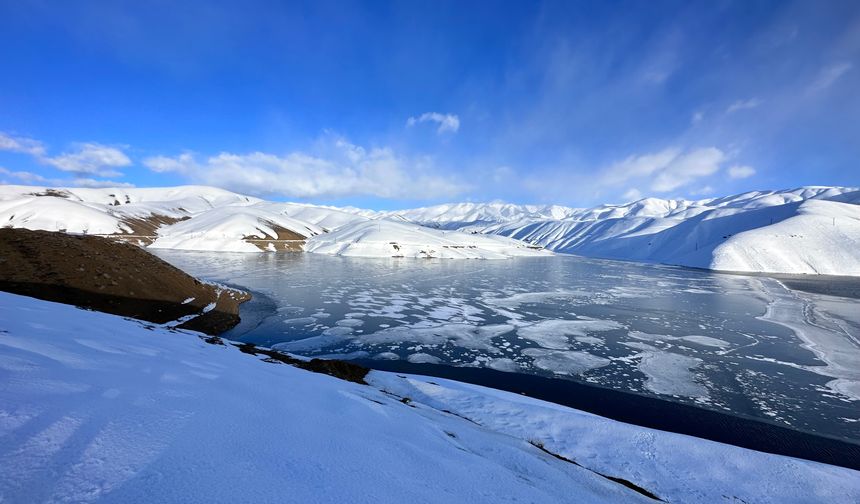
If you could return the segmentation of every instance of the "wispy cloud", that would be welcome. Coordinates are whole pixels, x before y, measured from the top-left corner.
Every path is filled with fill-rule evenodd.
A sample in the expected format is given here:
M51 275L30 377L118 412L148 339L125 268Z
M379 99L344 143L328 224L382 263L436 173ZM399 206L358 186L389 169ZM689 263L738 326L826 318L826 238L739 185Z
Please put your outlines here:
M809 88L809 92L820 92L830 87L844 75L853 68L853 63L847 62L841 62L829 65L821 69L817 76Z
M738 111L752 109L759 107L762 103L761 99L755 98L744 100L739 100L734 102L728 106L726 110L726 114L731 114Z
M695 125L701 122L704 118L704 113L700 111L697 111L693 113L691 117L691 121L690 121L692 125Z
M52 166L62 171L71 173L81 177L96 176L110 178L118 177L123 174L115 169L132 165L131 159L119 148L90 142L73 144L73 149L56 156L49 156L43 143L34 139L0 132L0 151L6 151L26 154L31 156L39 163Z
M729 168L728 171L729 177L732 179L744 179L755 175L756 171L755 169L749 166L736 165Z
M194 154L187 152L175 157L158 156L145 159L142 163L156 173L175 172L194 182L261 196L272 195L301 198L323 198L357 196L369 196L398 199L424 199L456 196L466 191L469 187L453 178L436 175L432 160L428 158L409 158L398 155L390 148L378 148L366 149L340 138L324 143L323 152L315 155L302 152L294 152L283 156L261 152L241 154L223 152L200 161Z
M95 175L105 177L117 177L123 175L114 168L126 167L132 164L128 156L120 149L95 143L82 143L76 145L74 150L54 157L42 157L40 161L67 172L83 175Z
M0 166L0 182L5 183L9 183L14 182L27 185L32 185L36 184L40 185L58 187L83 187L92 188L115 187L134 187L132 183L120 182L113 180L108 180L80 177L68 179L54 178L49 178L32 172L24 171L12 171Z
M454 114L443 114L436 112L427 112L416 117L409 117L406 122L407 127L412 127L419 123L430 122L438 123L437 134L454 133L458 131L460 126L460 121L458 116Z
M614 164L604 171L600 179L600 184L604 186L617 186L635 180L646 183L652 191L664 193L686 186L699 179L716 173L727 157L723 151L715 147L702 148L685 151L676 147L671 147L656 153L632 156ZM625 197L633 195L625 193Z
M642 195L641 191L635 188L629 188L622 196L623 199L629 201L633 201L641 199Z
M11 135L6 133L0 132L0 151L6 151L23 153L38 157L45 154L45 150L44 145L40 142L29 138Z

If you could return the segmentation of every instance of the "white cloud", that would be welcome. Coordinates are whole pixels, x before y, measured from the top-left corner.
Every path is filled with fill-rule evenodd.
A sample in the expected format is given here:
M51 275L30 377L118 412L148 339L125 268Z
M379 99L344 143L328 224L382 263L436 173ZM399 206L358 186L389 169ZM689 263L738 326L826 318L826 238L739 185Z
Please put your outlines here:
M614 164L604 171L598 182L603 186L615 186L623 184L631 180L641 180L648 179L650 189L657 192L668 192L687 185L696 180L716 173L727 157L723 151L715 147L701 148L689 151L685 151L672 147L656 153L628 157L624 160Z
M853 64L849 62L840 62L823 68L811 85L809 89L810 92L819 92L831 86L846 73L853 68Z
M458 116L454 114L443 114L435 112L427 112L417 117L409 117L407 121L407 127L411 127L419 123L428 122L435 122L439 124L437 131L438 134L442 134L447 132L454 133L458 131L460 126L460 121Z
M197 166L196 161L191 153L187 152L175 157L157 156L148 158L143 161L144 165L151 170L158 173L175 172L182 174L187 174L193 171Z
M115 187L134 187L134 185L129 183L119 182L112 180L101 180L89 178L80 178L66 179L48 178L38 174L26 171L12 171L0 166L0 175L4 175L16 180L16 182L26 185L31 185L36 184L45 186L64 187L83 187L92 188ZM3 183L9 183L4 180Z
M0 151L16 152L30 155L39 163L52 166L60 170L80 176L82 180L94 180L90 176L109 177L107 178L118 177L123 174L114 169L131 165L132 161L120 148L108 146L96 143L79 143L74 145L74 150L55 156L48 156L46 148L42 142L29 138L14 136L0 131Z
M629 201L634 201L638 200L642 198L642 192L635 188L629 188L622 196L623 199Z
M756 108L762 104L762 100L755 98L744 100L739 100L732 103L726 110L726 114L730 114L736 112L736 111L752 109Z
M15 179L26 184L41 183L45 183L49 180L38 174L25 171L14 171L1 167L0 168L0 175L4 175Z
M217 186L240 192L258 195L275 195L300 198L358 196L358 195L406 199L424 199L455 196L465 191L468 187L453 179L434 174L431 160L427 158L405 158L396 154L389 148L366 149L342 139L322 143L324 153L317 155L295 152L282 156L260 152L241 154L223 152L199 162L191 152L175 157L158 156L146 159L142 163L155 172L177 172L194 183Z
M728 171L729 177L732 179L742 179L747 178L752 176L756 173L755 169L749 166L736 165L729 168Z
M45 154L45 149L42 143L29 138L13 136L2 132L0 132L0 151L8 151L29 154L33 156L41 156Z
M603 173L602 180L602 185L611 185L620 184L632 179L648 176L664 168L676 158L680 155L681 150L677 148L668 148L657 153L635 156L631 156L621 161L614 164Z
M704 118L704 113L700 111L696 111L691 117L691 124L695 125L696 124L700 123Z
M709 185L705 186L695 190L691 191L691 194L695 196L699 196L712 194L715 190Z
M726 156L720 149L710 147L695 150L677 157L663 169L660 172L652 182L651 189L660 192L668 192L687 185L699 178L710 175L718 171Z
M133 163L124 152L117 148L94 143L77 144L75 152L66 153L53 157L42 157L41 161L64 171L79 174L96 175L106 177L116 177L122 175L113 168L129 166Z

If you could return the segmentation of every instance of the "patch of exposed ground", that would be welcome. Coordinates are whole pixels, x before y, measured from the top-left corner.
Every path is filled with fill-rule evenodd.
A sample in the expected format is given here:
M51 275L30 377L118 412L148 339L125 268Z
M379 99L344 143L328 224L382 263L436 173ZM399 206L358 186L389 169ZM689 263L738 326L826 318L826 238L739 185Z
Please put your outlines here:
M243 240L254 245L264 251L278 251L301 252L304 244L307 237L286 228L271 223L267 223L276 233L276 238L266 237L262 237L254 235L245 236Z
M183 318L180 327L215 335L227 330L239 323L239 305L250 298L250 294L201 282L136 246L101 237L19 229L0 228L0 290L162 324Z
M29 193L33 196L40 197L56 197L68 199L71 194L67 191L63 190L59 190L51 188L46 188L43 192L39 193Z
M362 384L366 384L364 379L370 369L353 363L336 360L312 359L308 361L297 359L279 351L261 347L248 343L233 343L243 353L254 355L263 355L267 357L263 360L267 362L288 364L303 369L336 377L344 380ZM221 343L220 338L216 340L210 339L206 341L215 344Z
M122 219L122 223L131 228L131 232L127 233L117 233L109 236L110 237L142 246L147 246L153 242L157 237L157 230L161 227L166 226L189 219L191 217L185 216L179 218L155 214L144 218L134 218L126 217Z

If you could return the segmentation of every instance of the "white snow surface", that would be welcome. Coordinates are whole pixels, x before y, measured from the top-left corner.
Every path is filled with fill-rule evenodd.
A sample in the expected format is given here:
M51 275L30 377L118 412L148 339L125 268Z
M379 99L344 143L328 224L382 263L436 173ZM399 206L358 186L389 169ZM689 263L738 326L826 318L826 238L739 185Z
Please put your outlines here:
M446 221L447 226L503 235L541 245L552 251L604 258L643 261L727 271L860 276L860 188L803 187L791 190L750 192L728 197L693 201L649 198L622 205L605 205L577 211L562 219L535 219L526 215L519 219L505 219L492 224L477 225L465 219L460 227Z
M413 224L385 219L377 219L358 222L309 239L305 247L305 251L333 255L364 257L385 257L487 259L501 259L518 256L529 256L550 255L545 251L531 248L523 242L500 236L474 234L458 231L444 231Z
M0 221L6 226L95 234L131 233L127 220L157 216L189 219L160 229L154 247L201 250L259 252L259 248L242 240L247 236L271 237L272 226L282 226L309 238L305 251L345 256L378 257L502 258L543 253L523 245L523 241L552 251L604 258L653 262L727 271L847 275L860 276L860 189L844 187L803 187L790 190L749 192L737 195L696 201L648 198L625 204L579 209L559 206L460 203L393 212L382 212L291 203L272 203L214 188L194 186L140 189L51 189L56 196L34 196L47 192L45 187L0 186Z
M155 217L181 218L186 220L161 226L151 248L236 252L261 252L260 248L244 239L277 239L276 227L288 229L306 238L318 236L307 244L306 251L326 254L367 257L411 257L500 259L518 256L547 255L516 240L495 236L485 236L457 231L440 231L381 217L374 212L304 204L268 202L218 189L193 186L156 189L55 189L25 186L1 186L0 191L0 221L6 226L76 233L103 234L132 233L128 220Z
M758 452L689 437L637 427L522 396L440 379L371 372L368 387L284 365L263 362L232 347L206 344L198 333L175 331L115 316L0 292L0 480L0 502L443 502L569 502L572 495L580 502L654 502L596 473L627 479L670 502L845 503L860 501L860 473L844 468ZM581 464L582 468L541 451L530 440Z
M483 223L488 224L526 219L559 219L571 217L581 210L557 205L522 205L503 203L454 203L399 211L379 212L375 214L377 216L403 220L435 227L445 227L449 226L458 227Z
M313 224L290 217L276 204L258 203L252 206L215 208L184 221L159 229L159 237L149 247L175 249L244 252L256 252L260 249L244 239L274 239L278 237L275 227L285 228L304 237L315 235L323 232L321 228Z
M225 206L242 206L254 204L262 200L211 187L185 186L162 188L114 188L96 189L74 188L53 188L29 186L1 185L0 190L0 221L5 226L41 230L96 234L130 233L131 229L123 221L130 218L145 218L153 216L162 216L181 218L203 213L210 209Z

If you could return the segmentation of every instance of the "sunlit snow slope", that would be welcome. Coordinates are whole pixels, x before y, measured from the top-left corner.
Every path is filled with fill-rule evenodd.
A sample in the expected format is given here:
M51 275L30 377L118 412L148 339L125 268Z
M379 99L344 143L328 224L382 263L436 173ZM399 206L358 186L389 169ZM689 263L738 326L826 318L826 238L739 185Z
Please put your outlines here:
M364 257L389 257L498 259L517 256L547 255L545 251L536 249L523 242L500 236L483 235L457 231L444 231L418 225L382 219L375 219L342 227L330 233L318 235L309 240L305 248L309 252L337 255Z
M301 204L268 202L214 188L193 186L143 189L56 189L22 186L0 186L0 221L5 226L96 234L124 234L130 241L159 248L220 251L305 250L309 252L368 257L502 258L545 253L527 245L586 256L654 262L729 271L850 275L860 276L860 192L857 188L805 187L792 190L750 192L728 197L695 201L648 198L621 205L602 205L584 210L558 206L462 203L393 212L381 212ZM520 241L495 239L488 235L499 235Z
M562 219L552 219L510 216L490 224L475 225L468 216L459 226L443 219L446 226L503 235L541 245L553 251L596 257L654 262L729 271L848 275L860 275L860 190L852 188L806 187L787 191L752 192L729 197L696 201L645 199L622 205L605 205L577 211Z
M860 501L860 473L848 469L747 450L685 436L641 428L517 395L444 380L371 372L369 387L275 363L264 362L231 346L206 344L198 333L177 332L114 316L0 292L0 502L437 502L655 502L600 474L629 481L669 502L852 503ZM578 463L566 462L533 446L530 441Z
M0 220L5 226L104 235L114 235L140 245L168 249L238 252L296 250L337 255L369 257L416 257L501 259L516 256L544 255L548 253L510 238L481 236L459 231L441 231L388 219L368 211L302 204L268 202L212 188L194 186L157 189L58 189L22 186L0 186Z

